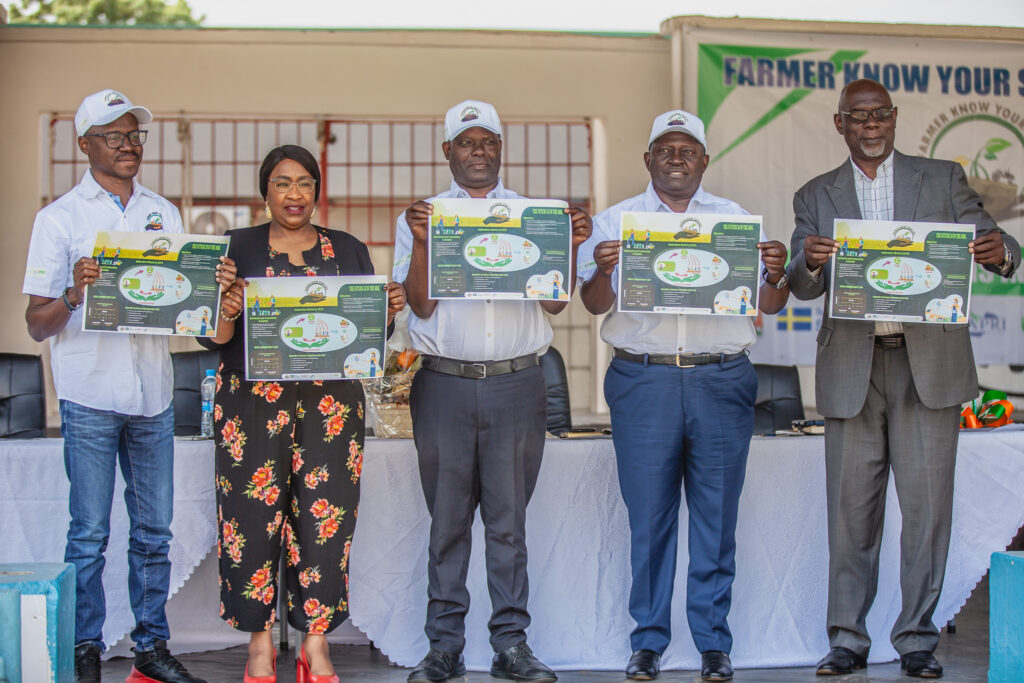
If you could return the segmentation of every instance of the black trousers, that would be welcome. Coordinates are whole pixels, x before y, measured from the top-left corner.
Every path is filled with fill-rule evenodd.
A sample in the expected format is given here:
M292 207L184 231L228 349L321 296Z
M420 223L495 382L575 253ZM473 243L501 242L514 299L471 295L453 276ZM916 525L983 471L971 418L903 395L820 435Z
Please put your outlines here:
M465 645L464 621L470 605L466 581L471 549L471 529L478 504L485 529L485 554L492 613L489 623L490 643L496 652L525 641L529 619L525 510L535 486L543 455L546 414L545 386L540 366L484 379L468 379L421 369L414 378L410 400L422 487L431 518L428 566L428 604L425 631L432 647L451 653L461 652Z

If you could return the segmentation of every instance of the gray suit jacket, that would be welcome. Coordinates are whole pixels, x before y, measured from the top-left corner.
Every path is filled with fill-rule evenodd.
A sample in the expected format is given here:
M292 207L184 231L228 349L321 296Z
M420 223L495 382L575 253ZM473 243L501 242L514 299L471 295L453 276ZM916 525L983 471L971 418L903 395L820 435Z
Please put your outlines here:
M978 235L994 230L1002 231L984 209L978 195L969 188L962 168L958 163L903 155L897 151L894 160L894 220L975 224ZM921 402L930 409L950 407L975 398L979 387L967 324L904 324L907 351L916 390ZM859 413L866 398L873 354L874 322L831 318L827 299L826 312L817 340L816 393L817 410L826 417L849 418ZM802 253L806 236L816 234L832 237L834 218L861 219L850 160L846 160L841 166L808 182L793 196L796 225L791 241L792 258L788 270L791 291L799 300L815 299L830 288L830 275L827 263L817 281L811 277ZM1020 265L1021 251L1016 241L1004 233L1003 238L1013 257L1013 271ZM985 268L995 273L999 269L991 265Z

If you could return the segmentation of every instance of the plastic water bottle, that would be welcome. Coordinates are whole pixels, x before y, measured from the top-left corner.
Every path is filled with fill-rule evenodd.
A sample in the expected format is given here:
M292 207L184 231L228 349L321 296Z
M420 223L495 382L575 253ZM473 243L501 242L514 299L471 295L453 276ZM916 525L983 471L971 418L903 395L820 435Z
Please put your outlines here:
M213 438L214 434L214 400L216 389L216 371L213 369L207 369L206 375L201 384L202 411L201 416L201 436L205 438Z

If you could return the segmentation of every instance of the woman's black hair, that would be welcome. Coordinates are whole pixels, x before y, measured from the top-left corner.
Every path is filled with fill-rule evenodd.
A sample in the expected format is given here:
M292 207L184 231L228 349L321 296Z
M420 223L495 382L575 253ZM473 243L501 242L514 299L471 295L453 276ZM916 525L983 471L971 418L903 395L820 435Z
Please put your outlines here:
M321 180L320 170L316 158L307 149L296 145L282 145L271 150L264 159L260 167L258 178L260 192L265 201L267 197L270 177L273 170L281 161L288 159L298 162L316 182L315 201L319 199Z

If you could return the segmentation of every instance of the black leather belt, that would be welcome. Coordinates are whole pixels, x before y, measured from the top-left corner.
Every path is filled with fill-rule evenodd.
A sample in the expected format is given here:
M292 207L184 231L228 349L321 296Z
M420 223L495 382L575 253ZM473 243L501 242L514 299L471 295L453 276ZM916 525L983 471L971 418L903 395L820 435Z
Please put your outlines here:
M746 355L745 351L729 354L642 354L635 354L615 347L614 353L615 357L632 362L665 365L673 365L683 368L716 363L722 363L738 359Z
M875 346L884 349L897 349L905 347L905 336L902 334L892 334L890 335L876 335L874 339Z
M429 355L422 355L422 367L433 371L465 378L479 379L511 373L531 368L539 365L539 360L536 352L519 357L506 360L474 362L465 361Z

